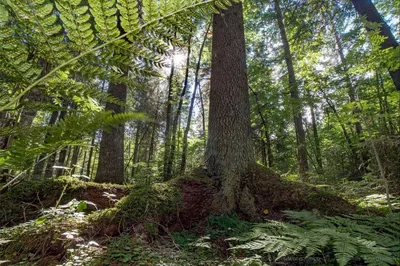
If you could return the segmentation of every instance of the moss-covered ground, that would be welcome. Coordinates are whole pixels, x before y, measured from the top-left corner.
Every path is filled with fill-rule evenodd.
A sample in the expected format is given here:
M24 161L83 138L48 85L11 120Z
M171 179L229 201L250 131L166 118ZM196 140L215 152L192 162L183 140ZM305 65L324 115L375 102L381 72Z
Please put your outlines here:
M0 196L0 226L11 226L37 218L43 214L43 210L67 203L73 199L80 200L86 200L94 203L98 209L108 208L112 206L114 197L116 201L129 192L129 188L125 186L105 184L101 184L81 181L75 178L67 177L60 177L62 178L32 181L25 181L19 184Z
M309 210L324 215L340 215L358 212L363 214L363 210L324 189L301 183L284 180L267 168L255 168L245 178L251 184L250 189L254 196L257 214L251 221L240 213L227 216L219 216L211 206L215 189L211 180L202 169L198 169L188 176L175 179L168 182L129 188L124 186L104 185L84 182L69 178L54 179L43 181L25 182L15 187L0 197L2 217L0 221L5 228L0 231L0 261L9 261L3 265L245 265L266 265L267 257L257 257L255 253L236 250L230 250L231 243L225 239L249 232L252 226L251 222L261 223L268 220L290 221L282 212L286 210ZM93 201L99 210L91 209L85 204L86 213L81 213L78 204L66 205L71 199ZM321 265L311 264L305 259L303 265ZM299 265L286 261L283 265ZM114 205L115 198L120 200Z

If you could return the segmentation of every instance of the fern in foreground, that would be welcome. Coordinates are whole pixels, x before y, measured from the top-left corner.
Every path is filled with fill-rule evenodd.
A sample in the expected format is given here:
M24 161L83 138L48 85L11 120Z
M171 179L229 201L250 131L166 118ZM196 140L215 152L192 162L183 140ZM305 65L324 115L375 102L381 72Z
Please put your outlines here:
M314 256L322 255L328 252L333 252L336 260L339 265L347 265L354 259L362 259L366 264L379 266L390 265L394 265L399 261L400 255L400 214L392 214L385 217L376 217L357 215L351 215L343 217L321 217L311 212L304 211L300 212L287 211L286 215L297 222L294 224L272 221L255 225L250 233L238 237L227 239L237 241L238 244L231 249L239 249L264 253L275 257L275 261L283 258L287 256L300 255L306 258Z

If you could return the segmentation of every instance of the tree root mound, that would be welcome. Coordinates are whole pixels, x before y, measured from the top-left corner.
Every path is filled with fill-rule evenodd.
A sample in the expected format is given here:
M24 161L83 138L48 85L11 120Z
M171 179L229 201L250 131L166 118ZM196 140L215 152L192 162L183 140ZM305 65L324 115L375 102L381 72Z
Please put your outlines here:
M283 180L280 176L269 169L260 166L256 166L245 175L243 182L248 188L248 194L253 197L251 204L253 204L251 212L256 212L249 218L248 213L242 206L238 206L237 212L248 218L255 219L259 218L278 219L282 217L282 211L289 210L315 210L324 215L342 215L356 212L356 207L344 199L326 191L320 190L313 186L303 183ZM182 194L182 201L178 206L176 219L183 228L188 228L193 224L201 221L212 215L224 214L219 212L214 200L217 195L217 189L211 178L207 176L206 171L201 169L196 169L189 178L181 178L176 182Z
M100 184L89 182L85 182L67 177L35 181L26 181L11 189L0 196L0 226L12 226L24 222L35 219L41 216L43 210L55 206L59 200L59 204L64 204L73 199L80 201L85 200L95 203L97 209L103 209L112 207L116 201L128 193L128 188L123 186ZM109 197L113 194L114 197Z
M280 178L280 176L269 169L261 167L256 167L246 174L245 180L248 185L252 195L254 196L257 214L271 216L275 213L287 210L316 210L321 214L330 216L347 214L356 212L356 207L342 198L326 191L319 189L311 185L303 183L284 180Z
M91 236L98 235L114 236L127 230L137 235L144 235L148 236L189 229L205 222L209 216L224 214L216 203L218 195L218 188L213 178L207 175L206 170L199 168L187 176L178 178L162 184L155 184L145 187L136 187L132 189L131 193L116 204L115 208L108 209L89 216L89 225L86 229L86 234ZM289 210L315 210L324 215L342 215L356 212L357 208L342 198L307 184L283 180L275 173L269 169L258 166L252 169L244 176L243 181L250 195L253 215L249 216L241 204L236 211L239 215L250 220L271 219L282 219L282 211Z

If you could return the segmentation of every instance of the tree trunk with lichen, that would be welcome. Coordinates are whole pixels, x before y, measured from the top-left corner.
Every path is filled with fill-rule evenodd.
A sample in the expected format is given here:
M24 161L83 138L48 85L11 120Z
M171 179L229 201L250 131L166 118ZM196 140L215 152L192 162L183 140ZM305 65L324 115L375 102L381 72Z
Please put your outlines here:
M227 10L214 15L213 22L212 69L211 75L210 106L209 125L208 130L209 134L206 152L206 164L209 175L215 177L219 191L215 203L220 213L228 212L238 209L250 214L254 208L252 197L242 177L255 162L255 158L251 138L250 111L248 84L246 70L246 59L242 3L235 3Z
M95 182L104 183L109 183L122 184L124 180L124 124L121 124L108 131L103 131L100 146L100 150L98 166ZM127 86L124 84L116 84L110 83L108 92L122 102L126 103L127 91ZM124 107L113 103L107 103L105 109L114 113L117 114L124 112Z

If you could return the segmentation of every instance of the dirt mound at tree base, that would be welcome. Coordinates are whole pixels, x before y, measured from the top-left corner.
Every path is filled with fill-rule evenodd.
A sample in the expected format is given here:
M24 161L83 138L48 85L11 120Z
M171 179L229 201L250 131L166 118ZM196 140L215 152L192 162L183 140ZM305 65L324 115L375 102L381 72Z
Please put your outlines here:
M342 198L327 192L318 189L314 186L298 182L287 181L280 178L280 176L269 169L260 166L256 166L244 176L243 184L244 182L248 188L248 193L253 197L255 209L255 215L246 218L258 219L256 218L271 218L278 217L282 210L315 210L324 215L337 215L353 213L356 211L356 207ZM214 184L212 177L207 176L205 169L197 169L187 178L180 178L176 182L180 189L182 194L182 202L178 205L177 216L180 225L187 229L192 224L203 220L211 215L218 215L218 205L216 206L214 200L217 193L217 189Z
M42 211L55 206L59 200L59 204L64 204L74 199L79 201L84 200L95 203L97 209L103 209L112 207L117 199L121 198L128 193L128 188L124 186L105 184L100 184L89 182L84 182L74 178L66 177L59 178L33 181L26 181L16 186L0 196L0 226L10 226L14 225L37 218L42 215Z
M285 210L316 210L324 215L337 215L353 213L356 211L356 207L344 199L326 191L318 189L314 186L303 183L284 180L270 169L260 167L256 167L246 175L246 182L248 185L252 195L254 195L257 214L266 215Z
M215 178L208 176L206 170L199 168L187 176L178 178L165 183L154 184L150 186L133 188L130 194L123 198L114 208L95 213L89 216L90 224L88 230L89 236L105 234L109 236L114 236L125 230L129 230L133 232L140 231L145 234L158 234L158 230L169 231L178 231L191 228L197 224L203 223L209 216L223 214L219 209L216 200L218 193ZM236 210L238 214L247 219L257 220L261 218L274 219L279 219L282 215L281 211L288 210L315 210L324 215L337 215L355 213L356 207L340 197L306 184L282 180L279 175L268 169L257 166L246 174L243 181L247 186L249 195L251 195L255 210L250 218L245 211Z

